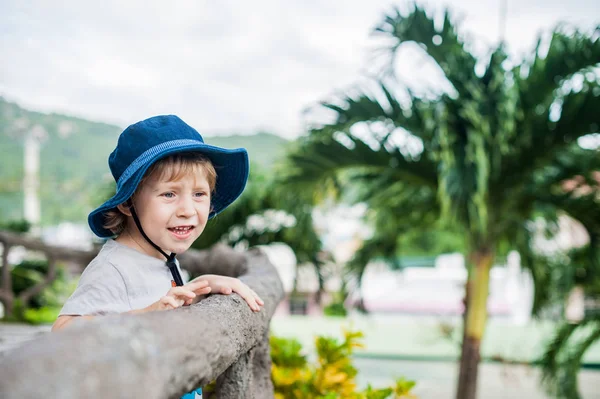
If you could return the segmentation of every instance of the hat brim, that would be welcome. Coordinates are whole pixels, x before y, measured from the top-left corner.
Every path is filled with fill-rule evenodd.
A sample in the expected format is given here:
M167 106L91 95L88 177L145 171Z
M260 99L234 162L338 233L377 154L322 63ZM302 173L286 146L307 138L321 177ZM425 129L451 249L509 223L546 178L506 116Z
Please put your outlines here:
M211 201L212 208L209 219L217 215L238 198L244 190L249 174L249 163L247 151L243 148L235 149L224 149L199 142L193 143L187 143L183 144L177 143L170 147L163 147L160 152L151 155L143 165L125 181L119 184L115 195L89 214L88 221L91 230L98 236L104 238L113 237L114 233L104 227L106 212L113 210L119 205L125 202L132 196L148 168L157 161L169 155L180 152L199 152L206 156L212 163L217 173L215 188Z

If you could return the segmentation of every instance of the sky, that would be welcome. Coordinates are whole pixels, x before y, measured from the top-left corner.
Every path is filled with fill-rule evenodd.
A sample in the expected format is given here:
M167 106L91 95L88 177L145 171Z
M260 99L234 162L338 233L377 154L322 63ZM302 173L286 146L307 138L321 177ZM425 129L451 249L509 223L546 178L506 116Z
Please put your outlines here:
M405 2L379 0L213 1L66 1L31 1L1 0L0 5L0 95L27 108L43 112L58 112L124 126L153 115L171 113L179 115L202 133L210 135L269 131L290 139L302 134L311 116L305 110L352 87L364 77L373 61L374 50L382 45L370 32L394 6L407 7ZM505 39L515 60L531 51L538 34L563 21L588 29L600 23L600 2L596 0L519 0L506 0ZM422 2L433 12L449 7L461 24L462 31L472 39L474 51L483 54L485 49L499 43L502 0L450 0ZM397 64L404 81L410 85L443 85L438 71L431 67L423 54L406 52Z

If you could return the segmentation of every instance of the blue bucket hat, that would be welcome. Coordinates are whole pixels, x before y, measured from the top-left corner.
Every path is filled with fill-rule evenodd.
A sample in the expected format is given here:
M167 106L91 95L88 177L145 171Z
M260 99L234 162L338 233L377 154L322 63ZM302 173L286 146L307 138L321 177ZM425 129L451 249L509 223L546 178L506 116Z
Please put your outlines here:
M246 184L249 172L248 152L243 148L227 149L206 144L198 132L175 115L153 116L130 126L121 133L115 150L110 154L108 162L113 176L117 184L116 194L88 215L88 221L90 228L97 236L105 238L115 235L104 227L106 211L115 210L118 205L127 201L133 194L148 168L157 161L171 154L182 152L200 152L211 161L218 173L214 193L211 199L212 210L209 215L209 219L217 215L233 202L242 192Z

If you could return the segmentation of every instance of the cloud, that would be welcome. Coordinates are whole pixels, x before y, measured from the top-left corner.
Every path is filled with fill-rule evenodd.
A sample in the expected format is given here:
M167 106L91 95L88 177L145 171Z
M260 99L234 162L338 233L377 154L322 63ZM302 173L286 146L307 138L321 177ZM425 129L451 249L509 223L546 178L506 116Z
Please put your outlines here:
M4 57L0 67L0 94L39 110L64 112L117 123L123 126L156 113L177 113L200 130L208 133L245 132L263 128L290 137L300 134L303 128L302 110L334 92L352 85L371 61L372 50L377 42L368 36L374 26L395 3L386 0L331 2L306 1L284 2L272 0L258 2L224 1L219 2L107 1L96 3L75 1L57 2L7 0L0 4L0 48ZM532 47L537 31L554 25L561 17L589 25L600 7L589 0L573 0L567 10L559 0L508 3L507 40L521 53ZM496 43L498 31L498 1L453 0L457 13L464 15L465 29L473 31L476 39L486 45ZM441 8L441 0L431 6ZM416 66L406 72L412 75Z

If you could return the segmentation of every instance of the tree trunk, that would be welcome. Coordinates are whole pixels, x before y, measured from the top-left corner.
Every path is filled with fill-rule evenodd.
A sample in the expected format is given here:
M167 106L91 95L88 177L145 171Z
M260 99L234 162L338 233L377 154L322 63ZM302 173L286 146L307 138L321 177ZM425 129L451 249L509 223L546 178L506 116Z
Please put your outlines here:
M470 298L471 288L473 285L473 270L470 259L466 261L468 261L467 268L468 271L467 280L465 284L465 295L463 299L463 305L464 307L462 316L463 322L462 336L461 345L461 365L462 363L462 359L466 359L468 357L465 351L469 346L467 343L467 331L466 327L467 323L468 307ZM462 366L460 369L460 373L464 372ZM459 374L459 380L462 380L461 375L463 374Z
M312 260L318 280L318 289L315 296L315 300L316 304L320 307L322 304L322 300L323 294L325 291L325 281L321 267L322 266L318 259L317 260L315 256Z
M12 316L13 309L14 297L12 289L12 280L11 271L8 262L8 256L11 246L5 241L0 241L0 245L1 243L3 248L2 263L2 279L0 291L0 299L4 307L4 318Z
M472 255L473 265L470 281L467 286L467 307L466 322L463 335L464 338L461 356L458 386L456 397L458 399L475 399L476 395L478 371L478 367L480 359L480 346L483 338L487 316L487 301L489 290L489 274L493 259L493 253L488 249L480 249Z

